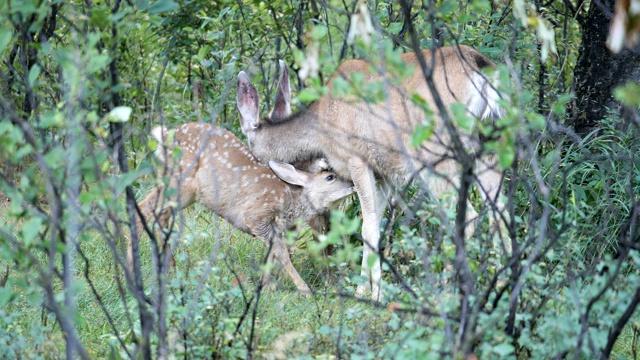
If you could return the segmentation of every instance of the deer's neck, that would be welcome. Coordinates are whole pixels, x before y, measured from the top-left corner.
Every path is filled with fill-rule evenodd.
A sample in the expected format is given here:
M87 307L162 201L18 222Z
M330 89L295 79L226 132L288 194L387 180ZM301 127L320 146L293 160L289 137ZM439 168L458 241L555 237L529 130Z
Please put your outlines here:
M281 211L280 217L283 222L284 228L288 230L293 228L296 224L296 220L300 220L304 223L319 213L318 209L315 209L308 199L306 199L302 188L290 184L290 199L285 204Z
M271 160L276 160L288 163L296 163L309 160L321 156L323 152L322 137L318 135L319 131L317 124L317 119L313 112L307 110L302 112L295 114L288 119L276 124L265 124L256 135L251 144L252 151L254 155L264 162Z

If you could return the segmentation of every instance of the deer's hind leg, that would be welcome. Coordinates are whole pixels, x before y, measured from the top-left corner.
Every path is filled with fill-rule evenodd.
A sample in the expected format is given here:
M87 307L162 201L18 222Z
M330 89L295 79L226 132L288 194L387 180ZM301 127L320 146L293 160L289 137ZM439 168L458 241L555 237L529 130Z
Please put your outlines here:
M169 188L179 190L178 195L166 198L164 195L165 190L164 186L156 186L138 205L143 216L143 220L136 214L136 225L139 237L141 239L144 228L142 221L146 223L150 231L154 232L160 248L163 249L165 254L171 254L169 261L170 268L176 265L170 244L166 238L170 236L171 232L165 232L176 212L189 206L195 202L196 189L191 179L179 182L174 178L170 181ZM133 269L133 246L130 238L128 242L127 251L127 264L130 270Z
M151 230L150 237L154 233L155 223L164 223L168 220L169 214L168 209L163 209L164 200L163 198L164 186L157 186L142 200L137 205L140 211L139 215L136 210L135 218L138 239L142 238L143 233ZM127 245L127 266L130 271L133 271L134 267L134 252L133 235L129 237ZM161 238L160 233L156 231L154 236ZM138 241L138 249L140 243ZM137 252L139 255L139 250Z
M306 295L311 294L311 291L307 284L298 273L291 261L289 252L285 242L282 236L278 236L274 230L270 228L269 234L265 236L258 236L265 244L269 248L269 253L267 259L268 264L272 264L274 259L274 258L281 262L284 268L294 283L297 289L301 294ZM267 270L262 276L262 282L263 286L266 286L270 278L270 270Z

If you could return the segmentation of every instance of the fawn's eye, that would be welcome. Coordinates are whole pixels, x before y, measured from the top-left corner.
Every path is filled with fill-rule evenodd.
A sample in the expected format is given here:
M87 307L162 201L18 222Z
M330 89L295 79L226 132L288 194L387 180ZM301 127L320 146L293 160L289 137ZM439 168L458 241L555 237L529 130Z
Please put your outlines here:
M327 181L333 181L335 177L333 174L332 175L328 175L326 178Z

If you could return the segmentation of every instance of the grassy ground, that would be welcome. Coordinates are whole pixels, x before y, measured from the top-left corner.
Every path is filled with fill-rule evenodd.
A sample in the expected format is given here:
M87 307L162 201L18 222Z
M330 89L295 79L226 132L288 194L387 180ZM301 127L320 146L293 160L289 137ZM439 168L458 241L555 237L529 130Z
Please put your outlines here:
M309 297L300 296L286 274L275 268L271 286L263 291L254 322L252 302L266 248L259 240L235 230L224 222L197 206L184 211L184 232L177 250L177 266L169 276L168 299L170 303L168 317L171 347L176 354L186 351L193 358L210 357L213 352L215 358L245 358L252 338L256 358L278 359L295 357L308 358L360 357L421 358L430 354L437 356L437 345L442 343L439 333L429 330L438 327L432 318L380 309L354 300L335 296L338 292L353 293L355 287L342 281L341 273L352 274L356 272L355 264L343 263L330 275L306 250L295 251L292 256L293 264L317 295ZM94 358L125 357L106 316L105 309L126 344L132 344L132 331L139 332L136 304L128 293L122 296L115 278L115 269L109 248L103 239L94 235L83 243L83 250L90 261L89 276L103 304L98 302L84 276L85 266L82 260L77 265L81 285L77 299L79 336ZM27 292L0 308L0 357L57 358L64 354L64 340L55 319L40 306L42 298L38 291ZM615 358L632 358L637 344L637 324L633 323L624 330L616 348ZM142 251L143 267L147 289L152 287L151 266L148 238L144 237ZM35 283L29 272L11 271L10 278L13 283ZM390 346L395 343L406 350L400 353ZM311 240L308 233L302 236L301 244ZM209 264L213 265L208 276L202 280ZM413 354L406 349L416 349Z
M244 356L251 331L253 305L247 306L259 281L261 265L266 253L266 247L261 241L234 229L228 224L196 206L186 210L184 234L176 254L177 266L169 275L168 297L171 304L169 318L174 330L180 328L185 329L185 313L192 312L186 330L192 338L180 345L195 343L215 344L219 348L229 347L221 357ZM298 294L286 273L275 267L270 286L262 292L256 318L253 336L258 353L270 357L282 357L290 346L304 353L323 353L332 349L325 334L318 338L317 329L336 326L347 307L368 307L351 300L343 300L327 294L332 291L337 292L334 281L302 251L296 251L292 256L292 262L313 290L320 292L315 296L305 297ZM136 306L130 294L122 295L115 277L116 270L108 244L96 235L83 243L82 248L90 262L89 277L102 303L98 302L84 275L85 263L80 259L77 264L80 289L77 298L79 336L92 355L101 358L110 355L116 342L106 311L126 342L131 342L131 334L126 332L131 322L138 329ZM20 314L9 323L21 330L15 332L24 344L6 344L27 357L41 353L50 358L62 353L64 342L54 318L39 306L42 299L37 291L14 300L1 309L5 314ZM146 286L151 288L153 279L150 274L151 263L148 238L144 237L141 257ZM206 280L201 279L210 259L215 259ZM22 275L14 271L10 275L13 281L29 281L29 279L16 279ZM190 301L199 295L196 305ZM302 241L311 239L307 232ZM188 349L196 354L201 350ZM217 248L216 237L220 243ZM302 341L304 345L295 345Z

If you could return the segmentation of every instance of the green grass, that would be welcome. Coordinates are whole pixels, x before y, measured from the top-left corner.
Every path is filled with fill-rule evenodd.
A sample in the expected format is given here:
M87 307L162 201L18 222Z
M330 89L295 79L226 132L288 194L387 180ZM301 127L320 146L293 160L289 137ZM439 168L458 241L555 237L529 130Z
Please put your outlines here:
M296 251L292 259L296 268L319 295L305 298L296 293L292 283L284 272L275 270L272 279L277 286L263 291L257 314L254 341L257 357L292 356L329 358L336 355L339 328L341 340L340 348L343 354L362 355L380 354L381 349L388 344L398 343L421 350L427 343L443 341L438 336L437 325L427 318L411 314L401 314L330 295L338 290L338 275L332 279L320 274L321 266L312 262L312 256L303 251ZM177 267L170 275L169 298L171 302L168 322L171 329L184 328L185 304L189 304L198 290L203 290L189 318L187 350L195 358L210 354L212 345L220 358L244 357L251 328L251 319L245 319L238 332L234 331L246 307L240 292L241 285L247 297L252 296L260 274L260 263L266 254L266 248L259 240L235 230L228 224L198 207L185 210L185 226L183 240L177 251ZM26 296L14 300L1 309L6 313L19 314L7 331L21 336L22 344L14 339L12 345L25 358L35 357L39 354L49 358L61 357L64 352L64 340L53 316L42 311L37 299L29 302ZM138 330L135 304L129 295L122 302L114 277L114 268L109 249L105 242L97 236L83 243L83 250L91 261L90 275L105 306L128 345L133 340L128 332L127 311ZM78 325L78 333L92 356L98 358L106 358L115 351L124 356L113 336L113 331L104 312L86 283L77 296L78 313L82 315ZM633 331L627 326L616 348L616 355L628 358L632 355ZM198 287L201 275L215 247L215 235L218 231L222 239L213 268L202 289ZM148 238L144 237L142 257L147 287L151 282ZM13 270L11 278L19 277L21 273ZM236 275L240 275L247 280L237 282ZM356 272L353 268L345 267L346 272ZM354 287L346 287L343 291L352 292ZM80 261L79 268L84 269Z
M169 273L168 299L172 303L169 321L172 325L181 324L185 310L183 304L189 304L199 290L203 290L192 312L198 319L221 333L214 336L200 324L193 322L187 330L207 342L218 336L225 340L248 341L251 321L251 311L237 334L233 332L246 308L241 292L249 299L253 296L261 274L261 263L265 257L267 248L260 240L236 230L228 224L197 206L184 211L184 232L176 252L177 267ZM263 290L258 310L254 337L258 352L271 352L273 343L281 336L290 333L308 340L314 338L315 349L304 348L305 353L325 353L329 340L323 335L320 340L314 332L323 326L337 326L339 315L347 307L363 306L352 300L343 301L327 294L337 290L333 280L321 275L307 253L297 250L292 257L293 264L313 289L320 292L318 296L304 297L297 293L286 272L276 266L270 279L273 285ZM138 329L136 306L130 294L121 295L115 277L115 267L109 246L98 236L93 236L82 243L82 250L90 261L89 275L103 304L103 309L92 292L84 275L85 263L78 257L76 277L82 285L77 296L78 323L77 328L81 340L93 357L102 358L110 354L116 341L104 310L108 313L127 342L131 342L128 317ZM53 315L43 311L39 305L42 298L36 294L35 299L28 301L26 296L13 300L1 310L20 315L12 322L23 329L38 329L42 334L25 335L26 348L21 350L26 356L40 354L56 357L64 353L64 342ZM144 236L142 240L141 255L145 285L148 289L152 284L149 238ZM216 235L220 244L209 276L204 282L203 289L199 289L200 279L215 249ZM14 282L24 273L12 270L9 281ZM34 337L39 339L34 346L27 345ZM307 234L301 241L311 240ZM278 344L292 342L279 340ZM218 323L209 323L216 318Z

